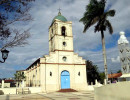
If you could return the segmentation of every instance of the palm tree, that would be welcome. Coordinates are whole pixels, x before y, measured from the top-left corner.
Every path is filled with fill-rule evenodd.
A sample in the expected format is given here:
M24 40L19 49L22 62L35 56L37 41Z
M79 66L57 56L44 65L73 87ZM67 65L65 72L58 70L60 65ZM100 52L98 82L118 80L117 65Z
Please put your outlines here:
M113 29L111 23L110 23L108 19L107 21L107 17L110 17L108 16L113 17L115 14L115 10L105 10L105 8L106 0L90 0L90 3L86 6L86 10L83 16L80 20L80 22L83 22L84 26L83 34L84 33L85 33L87 29L93 25L94 24L96 24L94 31L97 32L97 31L99 32L100 30L101 34L102 44L103 51L104 65L105 72L106 84L108 80L107 69L107 63L106 56L105 43L104 34L104 30L105 32L107 28L108 29L110 34L114 33L113 32Z
M16 77L14 77L15 79L18 83L18 88L19 86L19 82L20 82L24 79L26 78L24 74L25 73L21 71L17 71L19 72L15 72L17 73L13 75Z

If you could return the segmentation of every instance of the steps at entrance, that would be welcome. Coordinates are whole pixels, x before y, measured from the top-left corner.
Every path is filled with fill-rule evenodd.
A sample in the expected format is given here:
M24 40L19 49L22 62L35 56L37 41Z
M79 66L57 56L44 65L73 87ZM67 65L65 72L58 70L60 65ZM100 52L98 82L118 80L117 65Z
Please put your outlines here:
M62 89L56 92L79 92L73 89Z

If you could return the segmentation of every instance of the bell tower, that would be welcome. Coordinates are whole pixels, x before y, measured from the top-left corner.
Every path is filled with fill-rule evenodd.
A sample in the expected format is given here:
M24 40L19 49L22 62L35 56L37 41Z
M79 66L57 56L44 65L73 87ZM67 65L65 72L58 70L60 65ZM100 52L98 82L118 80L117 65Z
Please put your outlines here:
M62 15L60 11L59 11L58 15L55 17L54 18L49 28L49 52L62 51L73 51L73 42L72 27L72 23L71 21L67 21L67 19L63 16Z

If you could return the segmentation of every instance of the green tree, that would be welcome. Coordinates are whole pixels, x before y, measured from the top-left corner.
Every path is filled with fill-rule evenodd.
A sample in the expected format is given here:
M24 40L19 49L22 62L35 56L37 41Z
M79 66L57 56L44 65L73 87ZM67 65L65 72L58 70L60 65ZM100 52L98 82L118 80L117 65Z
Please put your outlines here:
M121 73L123 71L119 70L118 69L117 73Z
M100 79L100 83L103 84L104 82L105 77L105 73L104 72L100 72L102 73L99 73Z
M105 46L104 31L106 31L106 29L108 29L110 34L114 33L113 32L113 29L111 24L107 18L110 16L111 17L113 17L115 14L115 10L105 10L105 8L106 0L90 0L90 3L86 6L86 10L83 16L80 20L81 23L82 21L84 25L84 29L83 32L85 33L87 29L93 25L94 24L96 24L94 31L97 32L98 30L98 32L100 31L101 32L101 36L102 44L103 52L104 64L105 74L106 82L108 81L108 77L107 66L106 53Z
M99 82L100 79L99 72L97 65L94 65L92 61L87 60L86 63L86 67L87 77L87 81L90 86L91 83L91 81L94 85L95 83L96 78Z
M14 77L15 79L18 83L18 87L19 87L19 83L23 81L21 80L24 80L26 78L24 74L25 73L21 71L17 71L15 75L14 73Z

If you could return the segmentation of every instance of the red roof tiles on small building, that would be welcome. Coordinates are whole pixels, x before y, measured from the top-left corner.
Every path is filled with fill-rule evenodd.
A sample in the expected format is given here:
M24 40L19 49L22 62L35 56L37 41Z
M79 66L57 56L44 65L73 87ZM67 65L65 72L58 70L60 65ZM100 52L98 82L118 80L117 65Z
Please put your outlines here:
M108 78L117 78L121 76L123 74L121 73L114 73L112 74L108 74Z

